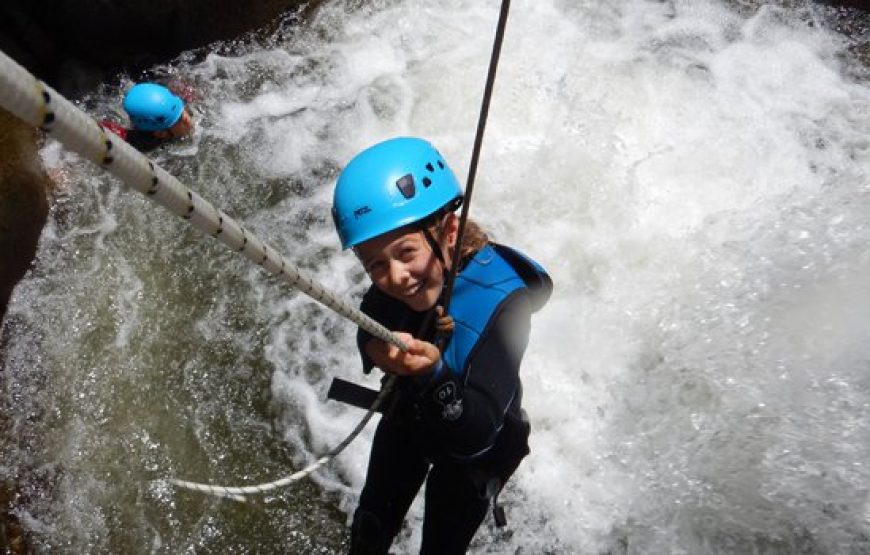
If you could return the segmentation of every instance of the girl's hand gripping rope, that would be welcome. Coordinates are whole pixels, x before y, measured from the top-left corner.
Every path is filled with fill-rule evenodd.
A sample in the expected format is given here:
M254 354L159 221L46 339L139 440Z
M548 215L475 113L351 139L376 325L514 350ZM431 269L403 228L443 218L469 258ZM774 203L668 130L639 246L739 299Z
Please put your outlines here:
M439 305L435 307L436 314L435 319L435 325L436 335L438 336L439 342L446 342L446 339L454 332L454 322L452 317L446 313L443 307Z
M410 334L403 332L395 332L395 335L409 348L404 352L394 345L378 339L372 339L367 342L365 348L367 353L376 366L389 373L405 376L415 376L428 375L441 364L441 351L432 343L416 339Z

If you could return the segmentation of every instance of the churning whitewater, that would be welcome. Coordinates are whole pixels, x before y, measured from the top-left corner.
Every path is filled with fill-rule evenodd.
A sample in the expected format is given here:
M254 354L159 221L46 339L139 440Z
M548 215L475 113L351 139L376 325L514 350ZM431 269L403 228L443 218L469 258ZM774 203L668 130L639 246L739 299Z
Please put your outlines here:
M472 214L494 237L533 255L551 272L556 286L552 302L536 316L523 369L524 403L532 421L531 452L502 496L510 527L499 531L489 517L473 543L472 553L788 554L869 552L870 367L870 224L870 90L844 36L832 32L821 7L753 7L711 0L517 0L513 1L476 182ZM0 408L10 416L0 476L20 489L16 512L41 550L59 553L343 553L348 523L364 478L373 426L313 479L242 503L173 488L165 478L244 486L288 475L337 445L364 413L324 399L332 376L378 386L378 376L362 377L352 324L279 282L50 141L42 152L48 165L68 177L57 195L34 268L15 293L2 339L5 352ZM355 152L389 136L418 135L432 140L463 180L467 170L499 5L496 0L326 1L311 21L255 46L226 45L206 55L191 53L157 72L183 80L198 90L196 138L156 154L157 162L329 287L358 301L368 281L351 253L341 251L328 213L336 173ZM82 106L99 118L120 113L120 92L133 82L129 76L83 100ZM419 545L423 503L418 499L394 550L413 553Z

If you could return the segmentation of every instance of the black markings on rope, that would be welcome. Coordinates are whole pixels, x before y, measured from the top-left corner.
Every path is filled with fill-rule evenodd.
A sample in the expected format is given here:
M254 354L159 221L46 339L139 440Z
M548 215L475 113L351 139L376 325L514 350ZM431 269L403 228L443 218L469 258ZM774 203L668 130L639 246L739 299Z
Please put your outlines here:
M108 165L113 162L114 158L109 154L113 147L113 144L109 138L105 136L105 131L102 132L105 138L105 143L106 153L103 158L102 163L104 165Z
M146 193L147 195L151 196L155 195L159 187L159 181L157 177L156 176L152 176L152 182L151 186Z
M97 124L97 127L101 135L105 152L104 150L103 156L100 162L104 166L108 165L112 163L114 159L110 153L112 149L113 144L106 133L105 129L101 125Z
M147 195L151 196L155 195L159 187L159 180L155 173L155 169L153 164L150 160L148 162L149 169L152 175L150 188L146 192Z
M214 232L214 236L216 236L220 235L223 231L223 216L219 214L218 223L218 227L216 231Z
M268 258L268 247L264 245L263 252L263 256L261 262L260 260L260 265L264 264Z
M188 199L190 203L188 207L187 212L183 217L185 219L190 219L195 208L194 205L192 192L188 189L187 196L188 194Z
M280 270L279 274L284 274L285 272L285 261L282 257Z
M51 101L51 96L46 90L42 89L41 91L44 104L43 108L44 112L42 124L41 122L40 127L43 131L51 131L46 127L54 123L56 118L54 112L49 109L49 105ZM44 85L40 82L39 84L40 88Z
M242 246L238 249L238 252L242 252L245 248L247 244L248 240L246 236L246 232L244 228L241 229L242 232L243 240Z

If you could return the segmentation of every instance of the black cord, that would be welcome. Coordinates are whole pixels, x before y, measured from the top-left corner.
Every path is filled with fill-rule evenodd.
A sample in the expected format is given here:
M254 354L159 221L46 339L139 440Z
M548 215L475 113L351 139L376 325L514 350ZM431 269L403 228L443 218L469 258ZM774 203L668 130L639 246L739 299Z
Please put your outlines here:
M510 0L502 0L501 8L494 41L487 77L469 169L460 219L455 251L443 298L443 307L446 314L450 303L454 284L460 263L461 247L470 208L476 173L485 128L496 75L497 67L503 41L510 4Z
M458 256L461 250L461 243L464 233L469 211L478 161L495 80L497 67L504 35L511 0L502 0L501 8L494 41L472 154L467 181L457 237L455 259L449 272L442 304L445 313L447 313L459 265ZM364 419L365 423L391 392L397 380L397 375L390 375L384 382L378 395ZM435 311L433 307L426 315L418 333L417 337L426 337L434 317ZM348 438L329 454L334 456L341 452L354 438L365 424L361 423Z

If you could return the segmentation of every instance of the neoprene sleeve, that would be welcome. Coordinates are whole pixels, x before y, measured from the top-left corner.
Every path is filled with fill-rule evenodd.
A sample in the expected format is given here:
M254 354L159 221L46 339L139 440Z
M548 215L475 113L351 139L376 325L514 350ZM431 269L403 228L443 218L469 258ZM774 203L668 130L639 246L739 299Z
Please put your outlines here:
M475 348L468 356L464 373L457 375L447 369L435 380L414 380L414 386L408 387L410 379L404 379L405 387L396 388L400 404L414 404L421 413L427 429L431 431L433 443L455 459L470 460L486 452L493 444L504 423L505 414L510 410L519 411L521 392L519 373L520 364L527 345L530 328L531 308L528 291L520 288L503 301L488 323ZM372 288L366 296L360 309L391 330L415 332L423 315L412 311L403 304ZM363 345L373 337L361 329L357 336L364 367L371 369L372 363L365 354Z

